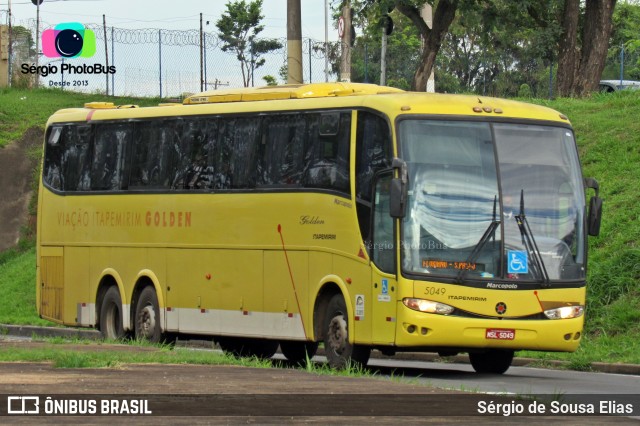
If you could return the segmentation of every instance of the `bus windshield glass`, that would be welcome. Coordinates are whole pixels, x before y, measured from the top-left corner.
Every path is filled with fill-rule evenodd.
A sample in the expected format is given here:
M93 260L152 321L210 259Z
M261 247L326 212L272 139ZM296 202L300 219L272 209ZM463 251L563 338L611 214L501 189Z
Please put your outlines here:
M409 180L407 214L402 223L402 265L404 273L446 277L461 282L467 280L497 280L540 282L583 280L585 276L584 217L585 201L580 169L573 134L568 128L540 125L410 119L403 119L398 128L401 155L408 165Z

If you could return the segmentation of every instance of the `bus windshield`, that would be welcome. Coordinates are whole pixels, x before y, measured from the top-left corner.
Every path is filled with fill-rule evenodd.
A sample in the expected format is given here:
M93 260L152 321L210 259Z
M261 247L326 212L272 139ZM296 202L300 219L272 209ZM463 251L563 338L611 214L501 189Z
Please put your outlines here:
M402 223L402 265L404 273L446 277L462 283L466 280L506 280L550 283L554 281L581 280L585 279L584 192L574 139L570 129L543 125L410 119L400 121L398 132L401 154L407 164L409 179L407 214Z

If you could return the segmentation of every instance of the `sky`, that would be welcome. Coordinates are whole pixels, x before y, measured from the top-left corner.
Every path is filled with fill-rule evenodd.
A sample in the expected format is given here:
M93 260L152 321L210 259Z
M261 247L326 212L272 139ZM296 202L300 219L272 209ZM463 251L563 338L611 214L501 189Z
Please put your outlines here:
M69 22L76 21L84 24L91 23L102 24L102 14L106 16L107 25L119 28L155 28L179 30L199 29L201 12L205 23L205 32L216 32L215 22L225 10L226 1L218 0L211 1L199 0L77 0L44 0L40 7L40 21L52 25L61 22ZM301 0L302 36L324 41L325 35L324 0ZM260 36L286 39L286 0L263 0L264 30ZM36 17L36 8L30 0L10 0L14 25L20 25ZM0 0L0 21L5 24L9 0ZM337 40L337 30L329 23L329 40ZM334 0L326 0L330 3Z
M44 0L40 6L40 31L55 27L58 23L78 22L84 25L95 24L101 26L105 14L107 28L127 29L199 30L201 12L203 16L204 32L217 34L215 23L226 10L226 0ZM200 58L197 46L164 45L160 54L154 45L136 42L109 46L111 64L116 66L117 71L111 82L111 92L117 95L169 95L200 91ZM205 74L206 88L218 88L218 81L222 84L220 88L242 86L242 81L236 57L214 49L205 53ZM301 0L302 37L320 41L325 40L325 0ZM263 0L264 30L260 33L259 38L287 39L286 0ZM12 25L34 29L37 7L29 0L11 0ZM72 89L90 92L107 90L105 78L98 74L92 75L85 73L75 79L68 78L67 83L80 84ZM325 63L323 58L318 59L310 55L303 65L305 82L325 81ZM267 58L267 63L256 72L254 83L258 85L266 84L261 80L264 75L278 76L281 64L287 59L276 55ZM51 74L40 78L40 85L51 87L64 82L63 76ZM87 64L99 62L104 63L104 45L98 42L95 55L85 60ZM0 0L0 23L6 24L9 0ZM328 41L338 40L337 30L329 23ZM41 56L40 65L49 63L60 66L60 60L54 59L50 60ZM75 58L71 64L82 64L81 58ZM326 0L330 5L338 0Z

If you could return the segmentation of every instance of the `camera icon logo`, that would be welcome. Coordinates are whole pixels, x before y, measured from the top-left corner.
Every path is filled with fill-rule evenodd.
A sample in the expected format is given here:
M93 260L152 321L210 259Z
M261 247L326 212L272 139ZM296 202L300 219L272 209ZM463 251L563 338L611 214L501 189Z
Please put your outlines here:
M62 58L91 57L95 54L96 46L95 32L85 28L82 24L75 22L68 22L56 25L54 29L47 29L42 34L42 51L44 55L49 58Z

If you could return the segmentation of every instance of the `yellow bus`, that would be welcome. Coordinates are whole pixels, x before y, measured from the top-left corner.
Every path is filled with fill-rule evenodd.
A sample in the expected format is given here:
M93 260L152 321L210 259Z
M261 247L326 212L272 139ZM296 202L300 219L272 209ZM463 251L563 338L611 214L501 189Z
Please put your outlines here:
M404 92L397 89L364 84L330 83L205 92L189 97L183 103L141 108L96 102L56 112L47 122L38 215L37 301L40 317L69 326L96 327L108 339L130 335L155 342L177 334L213 337L227 353L271 357L279 347L288 359L298 362L315 353L321 341L330 366L340 367L350 362L366 364L373 348L389 355L401 351L429 351L446 355L467 351L477 372L503 373L510 366L515 350L575 351L582 337L585 303L587 234L598 234L601 205L596 180L582 177L573 131L567 117L548 108L492 98ZM587 211L585 197L587 187L597 190Z

